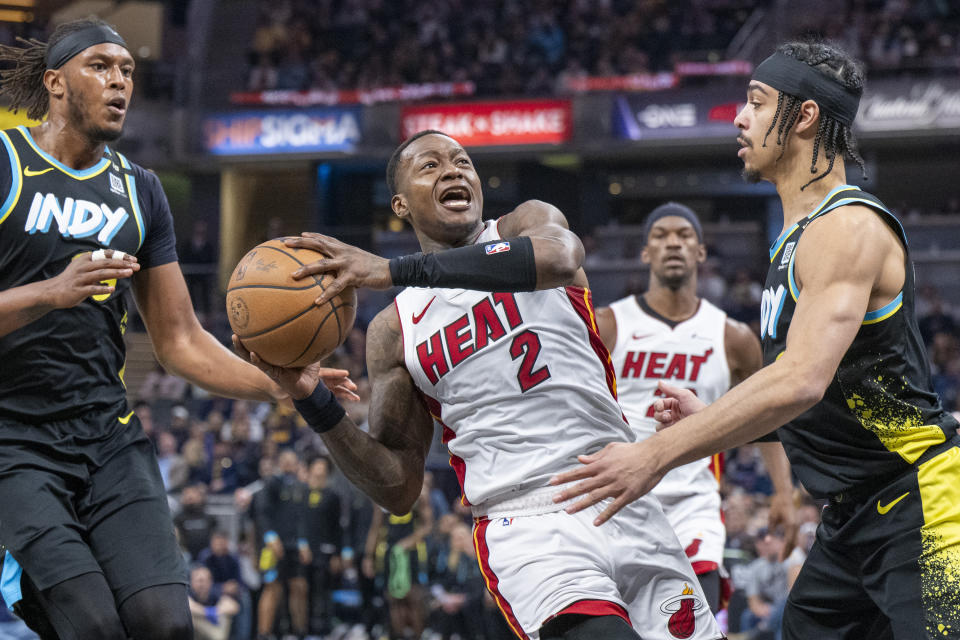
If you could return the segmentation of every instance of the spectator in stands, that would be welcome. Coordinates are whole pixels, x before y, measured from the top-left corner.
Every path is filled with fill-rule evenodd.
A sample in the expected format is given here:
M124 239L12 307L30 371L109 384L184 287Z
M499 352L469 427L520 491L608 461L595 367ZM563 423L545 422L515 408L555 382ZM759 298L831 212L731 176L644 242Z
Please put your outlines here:
M483 640L483 614L484 582L477 560L470 529L465 523L457 522L450 531L447 542L431 560L431 610L428 622L430 629L446 640L456 636L466 640Z
M259 477L259 463L262 453L261 443L250 441L250 422L248 417L243 418L236 418L231 421L230 436L227 442L228 446L227 456L230 462L231 473L235 478L235 488L246 486L256 481Z
M183 404L176 404L169 408L169 418L168 429L176 438L178 444L178 448L182 453L184 444L191 436L190 430L192 425L192 420L188 409ZM151 406L152 410L157 413L158 406Z
M199 219L194 221L189 238L182 242L179 248L178 253L187 286L196 311L205 315L211 311L217 260L217 246L209 237L207 220Z
M186 484L188 477L188 467L186 462L177 450L176 438L168 430L157 434L157 458L164 486L168 493L177 492Z
M193 618L194 630L194 639L199 640L227 640L229 636L233 618L239 611L239 604L230 596L220 593L214 586L210 571L206 566L198 565L192 568L190 573L189 606Z
M172 405L183 400L188 383L182 378L167 372L160 364L156 363L153 370L145 377L137 394L138 398L151 403L160 402L166 402Z
M182 451L182 455L187 465L187 483L191 485L203 485L205 489L209 487L212 478L211 471L211 461L207 455L205 446L203 440L199 437L191 437L183 444Z
M194 484L184 487L180 500L180 510L174 518L174 522L180 537L181 544L192 560L196 559L201 551L207 547L212 533L216 525L216 521L214 517L206 513L206 486L202 484Z
M786 599L788 592L786 568L780 558L784 543L782 535L774 530L761 529L756 538L757 558L749 564L744 575L745 581L744 587L747 599L748 609L742 614L740 631L774 631L771 627L771 619L777 608ZM752 638L759 638L761 634L755 633Z
M440 488L436 486L434 473L428 470L424 472L423 487L423 492L428 496L433 515L435 521L439 521L444 516L450 513L450 502L447 497Z
M133 409L141 423L143 427L144 432L148 438L155 441L155 431L152 410L150 404L143 400L139 400L134 404Z
M377 505L371 505L372 519L367 538L362 572L369 578L375 578L388 603L391 630L394 638L408 637L419 638L425 629L424 586L427 582L429 563L426 540L433 527L433 515L428 496L422 493L410 512L402 516L386 513Z
M258 534L263 543L259 566L262 575L263 585L258 606L258 634L262 637L272 633L277 610L282 600L285 586L293 634L306 635L308 628L308 591L307 574L312 558L306 530L306 504L308 489L298 478L300 462L294 450L286 449L278 455L277 474L265 479L264 486L254 497L252 505Z
M960 339L957 334L941 331L934 334L932 342L929 348L932 373L932 379L934 390L941 396L941 401L946 409L952 411L958 408L958 396L960 396Z
M213 583L213 587L221 593L234 599L240 606L233 620L230 637L239 640L248 640L252 629L252 601L249 590L243 581L239 557L230 551L229 536L224 530L215 530L211 536L209 546L198 554L197 561L209 570Z
M308 472L308 488L306 524L307 538L313 557L309 572L310 594L310 631L324 635L330 632L332 611L330 596L343 567L340 556L344 535L341 519L341 506L339 494L327 488L331 463L329 459L321 456L314 459L310 464Z

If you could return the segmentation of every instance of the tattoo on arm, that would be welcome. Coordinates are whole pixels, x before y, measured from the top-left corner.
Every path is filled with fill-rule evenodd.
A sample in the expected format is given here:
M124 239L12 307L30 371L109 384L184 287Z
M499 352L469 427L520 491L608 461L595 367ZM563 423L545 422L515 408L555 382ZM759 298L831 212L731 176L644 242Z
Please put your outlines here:
M368 331L367 361L372 389L371 405L369 413L370 435L356 429L348 416L336 427L322 435L338 465L353 483L377 503L396 513L407 513L419 495L422 485L425 460L433 435L433 423L403 363L402 344L398 321L391 306L376 317Z

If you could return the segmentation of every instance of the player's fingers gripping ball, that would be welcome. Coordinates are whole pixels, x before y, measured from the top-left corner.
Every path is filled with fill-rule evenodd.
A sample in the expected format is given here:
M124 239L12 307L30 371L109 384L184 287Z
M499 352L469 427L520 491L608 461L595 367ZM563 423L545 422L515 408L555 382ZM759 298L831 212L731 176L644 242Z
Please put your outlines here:
M263 361L280 367L301 367L319 360L333 352L347 337L355 321L356 295L354 288L347 288L318 307L314 302L320 294L336 277L335 273L320 274L294 280L291 275L295 270L326 256L308 249L289 247L279 238L257 245L240 260L229 281L226 299L228 316L231 327L246 349L257 354Z

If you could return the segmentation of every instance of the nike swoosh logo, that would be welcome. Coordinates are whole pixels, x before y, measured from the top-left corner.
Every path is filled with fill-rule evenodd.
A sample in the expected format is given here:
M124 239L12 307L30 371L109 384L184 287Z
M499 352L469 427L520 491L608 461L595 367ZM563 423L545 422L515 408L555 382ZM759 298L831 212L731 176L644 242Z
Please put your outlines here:
M128 424L135 412L131 411L129 414L123 417L119 417L118 420L120 423L125 425Z
M632 339L637 340L643 339L652 335L654 334L639 334L635 333L632 335Z
M420 322L424 315L432 304L436 297L435 295L427 304L419 314L412 314L412 320L413 324L417 324Z
M43 170L35 171L37 170L31 170L28 165L24 170L24 175L28 177L41 175L53 170L53 167L48 168Z
M909 495L909 491L890 502L886 505L881 505L879 501L878 502L877 509L879 514L884 515L890 511L896 504L905 498Z

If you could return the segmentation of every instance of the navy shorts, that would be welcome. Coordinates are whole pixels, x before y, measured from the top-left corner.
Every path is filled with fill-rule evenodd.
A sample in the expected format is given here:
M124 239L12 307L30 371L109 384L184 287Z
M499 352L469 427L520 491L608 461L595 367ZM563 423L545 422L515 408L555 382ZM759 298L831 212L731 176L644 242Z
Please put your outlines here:
M186 568L177 543L166 496L153 447L144 434L136 415L123 404L116 413L103 411L69 419L40 423L21 423L0 417L0 542L41 592L63 581L92 571L104 574L118 605L141 589L162 584L187 583Z

